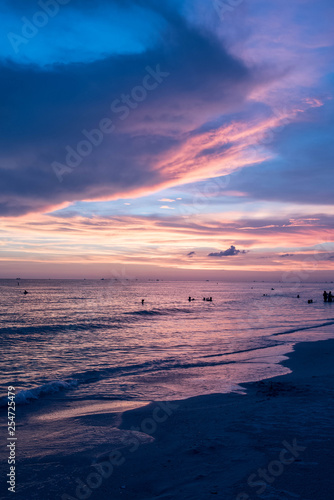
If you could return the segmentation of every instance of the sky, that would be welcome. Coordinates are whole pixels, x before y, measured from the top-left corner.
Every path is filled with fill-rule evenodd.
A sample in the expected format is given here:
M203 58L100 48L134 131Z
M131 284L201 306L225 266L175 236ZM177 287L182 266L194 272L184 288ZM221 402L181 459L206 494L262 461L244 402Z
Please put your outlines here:
M309 281L334 280L333 134L334 38L332 26L334 3L330 0L133 0L0 0L1 17L0 70L1 133L0 138L0 278L35 278L194 279Z

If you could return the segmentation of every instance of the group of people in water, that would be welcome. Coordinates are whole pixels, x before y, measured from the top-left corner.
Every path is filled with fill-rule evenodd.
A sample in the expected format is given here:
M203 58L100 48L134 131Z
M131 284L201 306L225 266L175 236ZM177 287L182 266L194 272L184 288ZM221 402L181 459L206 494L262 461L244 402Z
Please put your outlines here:
M330 290L327 294L327 291L324 291L323 294L324 302L333 302L333 298L332 293ZM203 301L213 302L211 301L213 301L212 297L206 298L207 297L203 297ZM189 295L188 301L190 302L195 300L195 298L193 298L190 296ZM24 295L28 294L28 290L24 290ZM141 301L141 302L143 306L145 301L143 298ZM309 300L308 303L313 303L313 300ZM268 296L267 294L263 294L263 296ZM299 294L298 296L297 294L297 298L300 298Z
M211 302L213 301L212 297L206 298L207 297L203 297L203 301L207 301ZM195 298L194 298L190 296L189 295L188 301L190 302L195 300Z
M324 291L323 295L324 301L325 302L332 302L333 300L332 292L330 290L328 294L327 291Z

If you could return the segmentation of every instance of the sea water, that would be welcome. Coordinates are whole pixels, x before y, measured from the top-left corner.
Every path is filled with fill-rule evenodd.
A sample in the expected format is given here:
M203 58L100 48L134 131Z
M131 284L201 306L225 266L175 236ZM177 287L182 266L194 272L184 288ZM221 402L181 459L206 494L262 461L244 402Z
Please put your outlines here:
M322 292L332 285L321 283L227 283L211 281L191 282L107 280L20 280L0 280L1 406L5 405L8 385L16 387L16 404L33 405L46 398L51 398L61 393L64 400L149 401L175 400L202 394L235 391L242 391L241 384L288 372L280 363L296 342L306 340L318 340L334 336L334 304L323 303ZM211 297L212 303L202 299ZM23 295L25 289L30 293Z

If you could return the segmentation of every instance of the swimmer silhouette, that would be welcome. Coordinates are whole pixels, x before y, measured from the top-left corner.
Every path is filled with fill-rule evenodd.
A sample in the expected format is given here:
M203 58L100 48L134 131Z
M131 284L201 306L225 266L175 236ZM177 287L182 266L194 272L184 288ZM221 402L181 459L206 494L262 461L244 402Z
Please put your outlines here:
M26 289L24 292L24 296L25 295L29 293Z
M142 305L144 305L144 299L141 300Z

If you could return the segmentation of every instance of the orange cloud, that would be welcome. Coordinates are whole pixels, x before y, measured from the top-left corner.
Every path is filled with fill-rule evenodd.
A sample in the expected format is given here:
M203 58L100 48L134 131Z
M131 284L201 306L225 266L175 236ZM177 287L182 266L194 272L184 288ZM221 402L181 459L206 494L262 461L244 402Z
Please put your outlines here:
M275 270L292 269L302 261L304 266L312 265L314 251L325 256L317 262L319 269L329 269L333 262L329 257L334 250L331 240L333 220L324 216L286 220L278 220L269 225L257 218L246 220L200 215L189 217L143 217L135 216L95 217L91 218L79 217L65 218L39 215L31 219L26 217L6 219L3 224L0 261L14 260L26 262L99 263L150 265L177 268L197 269L260 270L270 269ZM216 259L208 258L208 253L217 252L232 245L250 251L230 258ZM287 252L293 255L285 260L279 256ZM190 251L197 251L192 259L187 258Z

